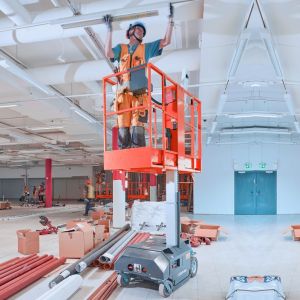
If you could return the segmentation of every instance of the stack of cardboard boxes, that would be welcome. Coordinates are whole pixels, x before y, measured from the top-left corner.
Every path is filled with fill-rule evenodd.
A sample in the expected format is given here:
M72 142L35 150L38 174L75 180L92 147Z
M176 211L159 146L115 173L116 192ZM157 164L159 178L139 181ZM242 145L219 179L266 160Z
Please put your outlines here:
M71 221L67 223L67 227L65 231L59 233L59 256L69 258L80 258L84 256L88 252L93 249L94 245L94 235L92 226L86 222L81 222Z
M59 256L69 258L80 258L93 249L97 245L101 242L109 238L110 226L110 218L106 216L105 212L101 210L92 213L92 218L93 220L92 225L85 221L72 220L67 223L65 231L59 233Z

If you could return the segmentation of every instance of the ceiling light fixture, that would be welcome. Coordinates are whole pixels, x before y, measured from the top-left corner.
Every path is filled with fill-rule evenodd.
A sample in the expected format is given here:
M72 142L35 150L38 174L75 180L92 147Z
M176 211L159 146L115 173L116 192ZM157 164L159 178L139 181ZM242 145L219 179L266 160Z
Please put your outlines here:
M83 113L85 112L79 110L74 107L70 108L77 114L83 118L91 123L96 123L96 120L94 119L86 113Z
M286 135L290 135L291 133L292 132L287 129L275 130L271 130L255 128L256 129L237 129L239 130L231 129L232 130L223 129L221 133L220 131L220 135L239 135L258 134L267 134Z
M233 114L227 114L226 116L229 118L235 119L252 118L281 118L285 115L277 113L265 113L253 112L255 113L251 113Z
M105 24L103 17L99 17L99 13L92 13L94 14L89 14L70 17L56 20L50 23L52 25L60 24L63 29L68 29L82 27L88 27L96 25ZM129 21L135 19L139 19L147 17L158 16L159 14L157 8L153 8L142 6L144 7L137 7L141 12L132 13L132 7L131 10L127 9L122 9L122 15L116 16L113 17L113 22L118 22ZM105 15L105 12L102 13Z
M3 104L5 105L0 105L0 109L3 108L9 108L16 107L19 105L15 104Z
M27 127L28 130L36 131L47 130L53 130L65 128L62 126L48 126L46 127Z

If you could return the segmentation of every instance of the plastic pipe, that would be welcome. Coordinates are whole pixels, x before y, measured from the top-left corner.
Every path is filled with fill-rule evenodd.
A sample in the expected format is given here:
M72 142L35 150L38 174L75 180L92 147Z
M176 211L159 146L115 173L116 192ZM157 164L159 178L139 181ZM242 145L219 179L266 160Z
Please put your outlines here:
M116 255L124 248L133 237L137 234L135 230L134 232L133 230L129 232L122 238L112 247L99 258L100 262L103 263L111 263Z
M57 285L53 288L49 290L38 298L35 300L47 300L68 299L74 294L75 294L82 284L83 280L81 276L77 274L69 277L65 280Z

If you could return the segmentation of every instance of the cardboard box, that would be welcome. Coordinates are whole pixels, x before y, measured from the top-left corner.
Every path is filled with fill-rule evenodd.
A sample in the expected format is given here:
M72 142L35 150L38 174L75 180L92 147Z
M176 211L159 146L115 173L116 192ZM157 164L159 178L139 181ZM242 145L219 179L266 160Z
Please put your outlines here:
M98 245L98 244L104 240L104 238L105 226L103 225L96 225L94 228L94 246Z
M293 240L298 241L300 240L300 225L291 225L290 229L292 233Z
M2 202L4 201L0 202L0 209L7 209L11 208L10 202Z
M99 220L98 220L94 223L97 223L94 225L104 225L105 227L105 232L110 232L110 220L108 219L101 219Z
M186 218L181 218L181 232L192 234L194 234L195 230L195 228L203 224L203 221L199 220L193 220Z
M99 211L95 211L91 213L91 216L93 220L98 220L102 218L104 216L105 212L102 210L97 210Z
M23 230L19 230L17 231L18 243L18 252L25 255L34 254L39 253L39 234L38 232L34 232L29 229L25 229Z
M75 220L71 220L67 222L66 225L66 229L70 229L75 228L78 223L79 225L79 223L88 225L89 224L85 221Z
M194 236L195 235L197 237L210 238L211 240L216 241L217 240L219 235L220 227L219 225L214 225L200 224L200 225L196 227Z
M69 231L59 232L59 256L69 258L80 258L84 256L88 252L93 249L94 243L94 234L92 226L86 223L76 223L78 230L74 231Z
M111 221L109 222L112 222L113 216L114 215L109 214L105 214L105 218L109 220Z

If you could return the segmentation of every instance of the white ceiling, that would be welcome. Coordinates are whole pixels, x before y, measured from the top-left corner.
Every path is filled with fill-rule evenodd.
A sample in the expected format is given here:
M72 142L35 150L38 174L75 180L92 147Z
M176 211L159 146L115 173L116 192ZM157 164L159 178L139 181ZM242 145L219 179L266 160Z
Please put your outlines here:
M73 16L75 9L81 13L80 18L99 19L99 24L91 26L101 44L105 41L106 30L100 19L107 13L117 16L124 14L143 13L155 10L158 15L142 19L147 25L146 42L163 37L166 29L169 1L159 0L94 1L86 0L0 0L0 130L0 165L12 166L21 164L34 165L41 164L45 158L52 158L55 164L98 164L102 161L103 143L101 78L112 72L101 51L95 47L82 26L64 30L61 24L74 23L78 18ZM179 82L183 71L189 74L188 89L203 101L203 118L204 142L211 144L255 142L299 143L300 85L300 61L298 57L300 42L300 3L296 0L194 0L188 1L173 1L175 6L175 30L171 44L164 51L162 56L152 61ZM114 23L113 43L126 42L125 31L131 21Z
M298 62L297 55L300 41L299 37L300 5L299 1L260 0L250 1L205 1L201 54L200 81L205 84L200 90L199 94L204 104L204 111L206 122L206 140L207 144L240 143L299 143L300 128L298 123L300 87L299 74L296 70Z

